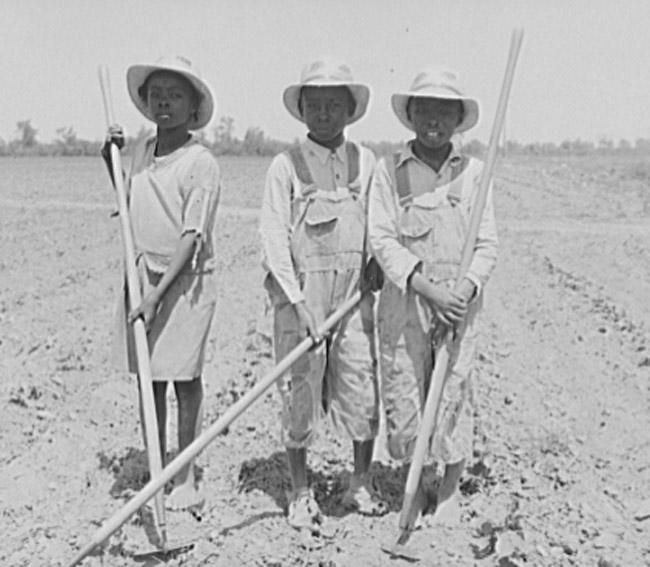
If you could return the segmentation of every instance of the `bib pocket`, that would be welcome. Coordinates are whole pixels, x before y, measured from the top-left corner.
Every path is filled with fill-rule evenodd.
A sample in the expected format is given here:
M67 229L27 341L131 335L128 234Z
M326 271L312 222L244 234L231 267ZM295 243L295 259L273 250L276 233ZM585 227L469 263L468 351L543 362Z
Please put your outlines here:
M431 257L433 249L436 232L434 227L435 223L435 209L415 207L414 206L405 211L400 220L400 232L404 246L421 259L426 261Z
M308 206L305 212L304 221L305 251L306 255L314 255L327 254L335 252L337 243L336 236L336 231L339 219L339 203L319 199L315 199Z
M307 204L304 214L296 229L292 243L292 252L295 259L300 263L301 259L306 259L314 257L329 256L336 253L338 242L338 233L337 229L339 224L338 203L319 199L314 199Z

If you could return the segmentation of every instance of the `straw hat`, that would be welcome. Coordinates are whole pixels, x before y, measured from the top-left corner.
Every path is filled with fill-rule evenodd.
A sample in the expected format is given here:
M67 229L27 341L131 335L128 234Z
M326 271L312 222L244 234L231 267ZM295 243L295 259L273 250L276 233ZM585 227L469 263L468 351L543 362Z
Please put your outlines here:
M409 91L393 94L391 100L393 110L402 124L409 129L413 131L413 126L407 115L407 107L409 100L413 97L431 98L449 100L458 100L462 102L464 109L463 121L455 129L456 134L470 129L477 123L479 116L479 104L477 100L463 95L462 90L458 83L458 76L454 71L444 68L434 68L421 71L416 76Z
M303 87L310 86L316 87L333 86L344 86L349 89L356 103L354 114L348 118L347 124L352 124L361 118L366 112L370 97L370 90L368 86L353 81L351 69L347 64L327 58L322 58L307 65L302 69L300 83L291 85L284 90L283 99L285 106L291 115L302 122L304 121L299 109L299 101Z
M148 119L154 121L146 103L140 96L139 90L154 71L168 71L180 74L187 79L200 95L200 100L195 119L190 121L189 129L198 130L208 124L215 110L216 105L209 86L200 76L198 69L193 65L191 61L181 56L165 56L160 58L153 64L139 64L130 66L127 71L127 87L131 99L140 112Z

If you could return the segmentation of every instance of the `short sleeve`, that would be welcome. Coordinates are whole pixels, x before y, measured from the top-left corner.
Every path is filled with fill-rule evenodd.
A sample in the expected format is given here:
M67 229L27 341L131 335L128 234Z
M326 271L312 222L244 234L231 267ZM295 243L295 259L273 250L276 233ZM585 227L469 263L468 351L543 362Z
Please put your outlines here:
M182 232L195 231L199 234L203 234L208 230L207 223L213 216L213 212L217 205L220 192L220 170L216 160L206 149L198 154L186 171L182 184L184 201L182 219L183 223Z

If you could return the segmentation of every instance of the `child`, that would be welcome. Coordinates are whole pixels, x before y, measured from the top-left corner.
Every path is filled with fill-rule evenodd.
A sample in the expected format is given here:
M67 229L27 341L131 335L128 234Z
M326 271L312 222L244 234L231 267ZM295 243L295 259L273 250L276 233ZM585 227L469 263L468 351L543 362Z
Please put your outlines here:
M220 172L214 157L189 131L203 128L210 120L214 110L213 97L207 84L188 60L180 57L160 58L154 65L134 65L127 70L128 91L134 104L145 117L156 124L156 134L135 148L129 182L129 210L137 256L137 268L143 295L142 302L127 315L129 324L139 317L143 318L148 336L156 411L163 459L166 453L166 392L168 382L173 381L178 403L178 444L180 452L196 438L201 424L203 389L201 377L206 343L216 303L215 268L215 216L220 190ZM166 505L171 509L186 509L201 505L203 499L195 483L193 463L189 463L177 475ZM126 322L124 300L120 300L121 322L118 338L127 347L130 372L136 372L133 339L130 324L125 334ZM119 145L124 141L118 126L109 129L109 136Z
M368 475L378 424L378 396L375 372L376 364L373 340L373 296L367 293L360 307L345 317L327 337L319 336L317 326L359 288L365 256L365 199L375 161L371 151L345 140L344 128L362 118L367 108L370 95L369 87L353 81L350 69L346 65L328 60L319 60L305 67L299 84L291 85L284 91L283 100L288 112L307 126L308 136L296 147L275 157L267 174L260 220L260 230L267 277L264 283L274 307L274 342L277 361L281 359L309 335L316 346L297 362L278 384L282 399L282 436L287 452L292 485L288 498L288 523L298 529L306 528L316 534L323 533L323 518L308 484L306 471L307 449L314 439L322 408L328 409L333 421L353 440L354 472L342 504L363 514L374 515L386 513L386 505L373 491Z
M396 156L379 160L369 196L369 239L373 253L384 272L386 281L379 298L378 321L383 400L386 412L389 453L396 459L410 460L435 360L434 345L446 331L454 333L439 416L431 446L432 457L446 465L435 499L438 517L458 515L456 490L466 458L471 454L472 432L472 379L478 316L482 303L482 291L496 262L497 236L490 189L469 270L457 288L453 288L459 266L472 204L481 176L482 162L464 155L453 136L468 130L476 124L479 115L478 102L461 94L455 73L444 68L418 73L409 92L392 95L392 107L400 122L416 134ZM419 503L423 512L427 507L425 486L421 484Z

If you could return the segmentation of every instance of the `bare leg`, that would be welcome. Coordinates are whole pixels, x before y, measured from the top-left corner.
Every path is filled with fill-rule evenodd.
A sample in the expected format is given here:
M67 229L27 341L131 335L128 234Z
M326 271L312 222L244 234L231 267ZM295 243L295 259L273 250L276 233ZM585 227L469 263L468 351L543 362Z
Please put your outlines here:
M158 434L162 465L165 466L166 448L166 420L167 416L166 399L166 394L167 382L161 381L152 382L153 388L154 400L158 429ZM140 417L142 428L141 427L145 448L147 445L147 441L144 426L145 422L141 394L138 388Z
M313 535L319 535L330 538L333 534L327 525L326 519L322 514L313 494L308 485L306 466L307 452L306 448L293 449L287 448L287 455L291 478L292 490L288 497L288 523L294 528L300 530L306 530Z
M374 444L374 440L367 441L353 441L354 469L353 475L350 482L350 486L356 488L363 485L368 481L367 476L372 459Z
M174 382L178 403L178 442L179 452L181 452L194 441L198 434L200 428L202 416L203 388L201 378L197 377L190 382ZM177 510L191 508L203 504L203 498L196 486L194 471L194 459L179 471L174 480L174 487L167 501L168 508Z
M372 458L374 446L374 440L367 441L353 441L354 465L354 469L348 489L344 495L342 502L343 506L349 509L353 509L364 515L376 516L384 514L388 512L388 506L375 492L371 484L368 474Z
M287 448L287 456L293 491L297 492L308 489L307 473L306 470L307 450L303 448L296 449L292 448Z
M162 381L160 382L153 382L154 400L156 411L161 459L163 468L166 464L166 437L167 415L166 393L167 387L167 381Z

